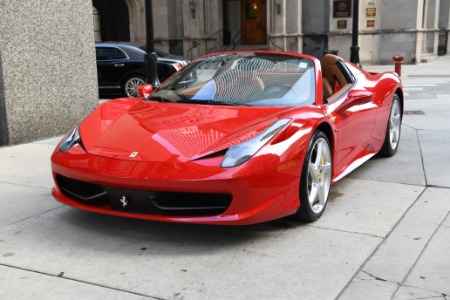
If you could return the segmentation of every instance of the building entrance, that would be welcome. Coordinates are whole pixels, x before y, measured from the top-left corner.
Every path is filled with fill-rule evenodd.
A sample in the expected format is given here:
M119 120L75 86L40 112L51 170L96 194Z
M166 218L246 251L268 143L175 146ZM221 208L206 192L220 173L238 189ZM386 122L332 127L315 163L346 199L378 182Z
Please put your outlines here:
M266 44L266 27L267 23L266 18L266 0L241 0L241 13L242 35L242 45L249 45Z
M101 41L130 41L130 30L129 15L128 8L124 0L93 0L93 5L96 10L97 16L96 22L100 24L94 24L100 33Z

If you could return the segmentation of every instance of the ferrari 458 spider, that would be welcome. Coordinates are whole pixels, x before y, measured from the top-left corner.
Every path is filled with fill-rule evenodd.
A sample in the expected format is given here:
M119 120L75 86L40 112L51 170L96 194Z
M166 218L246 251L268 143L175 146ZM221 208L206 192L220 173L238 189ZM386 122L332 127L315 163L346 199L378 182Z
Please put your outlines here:
M402 83L395 73L369 73L337 56L328 54L320 61L313 57L293 53L262 51L239 51L202 56L171 77L155 90L149 85L139 87L140 98L128 98L112 100L100 105L90 114L72 128L55 149L51 159L55 186L51 194L60 202L83 210L119 216L160 221L214 224L252 224L291 215L307 221L317 220L324 211L331 185L376 154L392 157L398 149L403 108Z

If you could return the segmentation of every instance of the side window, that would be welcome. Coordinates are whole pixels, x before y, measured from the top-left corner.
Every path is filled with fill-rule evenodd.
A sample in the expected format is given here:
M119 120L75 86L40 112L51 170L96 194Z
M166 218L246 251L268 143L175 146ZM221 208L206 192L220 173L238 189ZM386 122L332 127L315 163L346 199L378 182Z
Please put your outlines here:
M157 71L159 80L162 82L164 81L169 77L175 72L175 70L171 70L171 66L163 63L157 63Z
M350 70L347 66L347 64L343 61L339 61L337 64L337 65L344 77L348 84L349 83L353 83L355 82L355 78L351 71Z
M127 57L125 53L119 49L118 48L110 47L97 47L96 50L96 59L99 60L109 60L126 59Z
M345 62L345 65L346 67L353 76L354 77L362 72L360 71L362 70L357 69L354 65L348 62Z

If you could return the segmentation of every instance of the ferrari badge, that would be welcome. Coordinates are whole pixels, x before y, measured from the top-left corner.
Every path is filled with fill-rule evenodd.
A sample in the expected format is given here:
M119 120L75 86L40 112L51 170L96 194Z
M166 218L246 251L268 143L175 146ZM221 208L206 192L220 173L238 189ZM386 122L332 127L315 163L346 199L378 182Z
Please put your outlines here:
M120 202L122 206L122 208L124 208L128 205L128 201L125 195L120 199Z

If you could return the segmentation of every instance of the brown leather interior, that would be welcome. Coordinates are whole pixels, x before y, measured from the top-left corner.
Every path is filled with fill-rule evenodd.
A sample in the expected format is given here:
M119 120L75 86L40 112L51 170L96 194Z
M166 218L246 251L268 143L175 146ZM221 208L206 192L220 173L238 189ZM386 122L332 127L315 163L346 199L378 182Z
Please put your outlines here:
M323 58L321 63L322 67L323 77L327 78L331 85L334 86L336 80L338 81L340 86L344 86L347 82L344 77L337 65L337 64L341 59L337 56L330 54L326 54Z
M323 91L324 95L327 99L331 97L333 93L333 89L330 83L327 78L323 77L322 79L323 87Z
M340 92L348 88L351 83L347 81L339 68L337 64L342 59L335 55L329 54L325 54L321 62L323 81L323 87L325 95L328 99L340 94ZM339 91L334 91L336 87Z

